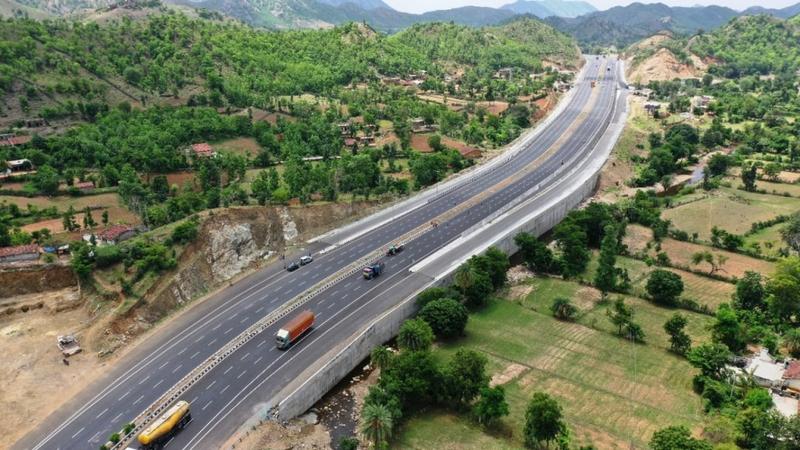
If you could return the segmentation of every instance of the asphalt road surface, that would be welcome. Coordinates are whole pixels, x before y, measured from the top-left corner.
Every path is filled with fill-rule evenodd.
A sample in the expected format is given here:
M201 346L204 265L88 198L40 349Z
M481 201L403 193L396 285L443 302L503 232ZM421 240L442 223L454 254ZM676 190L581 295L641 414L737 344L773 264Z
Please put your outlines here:
M317 317L314 329L286 352L275 347L274 336L284 319L246 343L186 392L184 399L190 401L193 421L168 444L169 449L217 449L247 418L264 407L288 383L372 319L432 280L425 275L408 271L411 266L458 237L464 231L560 171L567 172L577 154L589 154L592 139L608 126L618 86L616 61L590 57L584 78L576 83L575 92L566 108L523 150L508 161L474 177L462 187L443 194L381 226L326 253L314 254L331 244L319 241L306 250L316 256L312 263L293 272L286 272L279 261L223 290L179 316L137 346L104 377L62 407L14 446L21 449L96 449L202 361L261 318L310 287L378 248L387 248L398 237L430 222L453 208L460 212L405 245L405 251L396 256L384 258L386 273L374 280L364 280L359 272L322 292L303 307L313 310ZM524 168L538 159L535 169ZM589 82L598 79L595 89Z

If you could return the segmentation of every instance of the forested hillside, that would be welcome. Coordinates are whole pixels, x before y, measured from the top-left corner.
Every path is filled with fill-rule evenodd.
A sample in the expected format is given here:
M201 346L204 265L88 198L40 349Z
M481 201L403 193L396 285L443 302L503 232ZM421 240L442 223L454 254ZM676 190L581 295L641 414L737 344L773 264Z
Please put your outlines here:
M691 45L691 50L703 57L710 57L722 62L712 70L716 73L730 77L745 75L778 73L790 73L797 69L800 62L800 32L797 26L797 18L787 21L765 15L739 17L726 26L694 38Z

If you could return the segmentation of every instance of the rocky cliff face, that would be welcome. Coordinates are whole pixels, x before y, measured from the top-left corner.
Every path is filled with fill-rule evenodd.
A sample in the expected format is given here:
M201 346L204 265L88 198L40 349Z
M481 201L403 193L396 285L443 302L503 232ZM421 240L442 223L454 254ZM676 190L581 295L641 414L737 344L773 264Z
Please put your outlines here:
M286 248L370 212L375 205L372 201L343 205L324 205L296 208L234 208L215 212L205 219L196 240L180 256L177 271L164 276L145 296L144 301L130 312L150 322L156 321L178 307L217 288L227 281L249 270L254 269L274 255L284 252Z

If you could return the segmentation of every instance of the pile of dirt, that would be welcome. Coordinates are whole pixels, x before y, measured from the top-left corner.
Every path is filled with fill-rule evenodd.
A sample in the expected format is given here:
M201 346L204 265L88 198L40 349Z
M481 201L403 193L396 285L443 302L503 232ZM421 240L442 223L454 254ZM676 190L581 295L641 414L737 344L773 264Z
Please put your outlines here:
M7 298L22 295L60 289L78 285L77 280L70 266L63 264L25 264L23 265L9 265L0 270L0 298Z
M701 78L704 72L703 68L695 66L696 62L700 63L699 58L692 58L692 63L682 62L677 58L673 52L665 48L661 48L651 56L641 61L637 64L630 64L625 78L630 82L645 85L652 81L666 81L678 78Z

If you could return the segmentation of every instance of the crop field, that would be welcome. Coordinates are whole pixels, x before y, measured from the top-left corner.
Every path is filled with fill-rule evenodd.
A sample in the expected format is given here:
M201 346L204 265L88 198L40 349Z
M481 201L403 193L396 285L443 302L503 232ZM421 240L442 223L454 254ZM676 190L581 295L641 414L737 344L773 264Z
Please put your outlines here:
M488 356L490 373L504 372L512 366L523 366L505 385L510 414L495 432L484 433L466 417L439 411L429 411L411 418L399 431L394 448L492 449L521 448L525 409L529 398L537 391L547 392L559 400L576 445L592 444L601 449L645 448L653 432L669 424L682 424L692 428L703 422L702 401L690 388L694 371L685 360L666 351L655 327L659 327L673 311L665 310L653 314L658 308L640 301L636 304L637 318L648 335L647 344L631 344L606 331L605 325L594 329L581 320L580 324L557 321L548 315L508 301L496 301L471 317L467 327L467 336L458 342L440 347L437 352L449 354L462 347L479 350ZM694 336L703 332L709 318L686 312L690 319L689 333ZM604 306L599 306L589 315L596 315L599 321L607 322Z
M699 270L709 270L708 264L702 263L696 266L692 265L691 257L696 252L709 250L714 255L721 254L729 259L722 265L722 269L717 274L728 278L733 277L741 278L746 271L755 271L767 275L771 274L774 270L774 263L767 261L743 255L712 248L703 245L686 242L677 241L672 239L665 239L661 245L662 249L668 256L673 264L682 267L686 267Z
M741 234L750 229L752 223L767 220L783 214L789 214L800 210L800 200L794 198L765 194L751 193L731 188L720 188L718 195L666 210L662 214L662 218L671 220L675 227L690 234L697 233L701 239L708 240L711 233L711 228L715 225L732 233Z
M78 213L87 207L107 209L109 213L109 223L117 223L136 224L140 223L140 218L124 207L117 193L106 193L97 195L88 195L76 197L67 196L49 197L40 196L31 198L18 196L0 196L0 203L4 202L16 204L21 208L27 208L28 204L41 208L57 207L60 212L65 212L71 205ZM24 228L27 232L44 228L50 228L52 233L57 233L63 231L60 218L28 224ZM92 214L97 223L101 222L101 211L93 210ZM76 215L76 221L82 225L82 215Z
M786 246L781 237L780 231L786 224L777 224L761 230L745 238L745 245L748 247L752 247L757 243L763 255L777 257L779 254L779 248Z
M729 302L736 286L731 283L717 280L706 277L682 270L666 267L662 269L678 274L682 279L684 286L683 298L694 300L699 304L707 306L713 311L722 303ZM627 270L631 283L631 294L644 299L646 292L646 284L650 273L659 267L649 266L643 261L618 255L616 266ZM587 270L585 277L588 281L593 279L597 264L597 255L596 252Z

